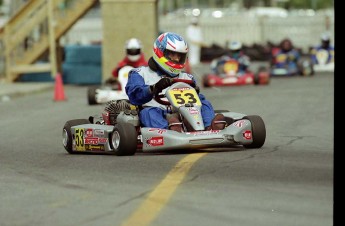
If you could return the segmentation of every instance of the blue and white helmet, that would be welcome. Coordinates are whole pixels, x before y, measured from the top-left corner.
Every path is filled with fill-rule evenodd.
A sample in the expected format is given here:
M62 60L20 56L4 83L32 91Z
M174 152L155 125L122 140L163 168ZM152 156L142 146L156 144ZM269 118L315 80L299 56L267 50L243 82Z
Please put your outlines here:
M188 46L185 40L179 35L175 33L170 32L166 32L162 34L155 40L153 48L153 58L154 60L164 72L166 72L168 76L174 77L178 75L185 66L186 65L186 61L188 50ZM173 60L168 56L171 54L179 54L179 61L177 62Z
M242 43L239 41L231 41L229 45L229 49L233 51L237 51L242 49Z

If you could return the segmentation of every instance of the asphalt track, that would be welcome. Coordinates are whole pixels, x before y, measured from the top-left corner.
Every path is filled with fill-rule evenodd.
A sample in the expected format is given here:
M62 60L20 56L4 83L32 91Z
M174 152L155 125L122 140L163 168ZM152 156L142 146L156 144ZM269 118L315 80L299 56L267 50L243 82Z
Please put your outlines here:
M334 193L334 74L324 73L309 77L273 78L268 86L250 86L201 89L203 93L210 99L216 109L227 109L238 112L260 115L265 121L267 133L266 142L261 149L247 150L242 148L209 150L201 152L157 153L145 153L139 152L129 157L121 157L105 155L70 155L63 149L61 136L63 124L70 119L83 118L102 112L102 105L88 106L86 96L87 86L65 86L67 101L53 102L53 90L46 90L28 95L18 97L6 102L0 102L0 183L0 226L24 225L29 226L73 226L78 225L95 226L126 225L137 226L141 225L162 226L207 226L212 225L223 226L292 226L329 226L333 225ZM203 72L196 72L197 76Z

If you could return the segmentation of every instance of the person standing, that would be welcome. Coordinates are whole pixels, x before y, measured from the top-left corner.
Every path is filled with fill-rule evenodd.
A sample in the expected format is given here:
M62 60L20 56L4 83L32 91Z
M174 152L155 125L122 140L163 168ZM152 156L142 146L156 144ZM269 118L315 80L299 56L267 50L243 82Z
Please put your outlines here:
M192 67L199 64L200 63L201 55L201 48L203 45L203 36L201 27L199 26L199 22L197 17L192 17L191 22L187 27L186 32L187 41L189 45L189 63L191 67Z

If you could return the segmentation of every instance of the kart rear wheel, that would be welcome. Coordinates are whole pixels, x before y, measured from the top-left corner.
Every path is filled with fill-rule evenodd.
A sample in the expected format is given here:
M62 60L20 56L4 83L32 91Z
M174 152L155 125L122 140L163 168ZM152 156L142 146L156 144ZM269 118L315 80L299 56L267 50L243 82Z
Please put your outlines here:
M96 100L96 89L100 88L98 87L89 87L87 93L88 99L88 103L89 105L93 105L98 104Z
M247 119L251 122L252 132L252 137L253 141L251 144L243 145L246 148L261 148L265 142L266 136L266 131L265 124L263 120L260 116L256 115L249 115L242 118Z
M72 150L72 143L73 139L71 129L71 127L78 125L84 124L88 124L90 123L89 120L85 119L73 119L75 120L70 120L66 122L63 128L62 136L63 138L63 145L66 151L70 154L74 154L79 153Z
M134 125L130 123L117 123L114 128L110 138L110 146L113 150L116 155L119 156L127 156L134 155L136 151L137 147L137 137L138 135L136 129Z

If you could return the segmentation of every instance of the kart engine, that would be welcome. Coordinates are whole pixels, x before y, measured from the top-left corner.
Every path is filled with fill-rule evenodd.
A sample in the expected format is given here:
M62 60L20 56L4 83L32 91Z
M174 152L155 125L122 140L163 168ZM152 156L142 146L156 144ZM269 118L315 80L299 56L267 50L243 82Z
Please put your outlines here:
M102 114L105 124L110 125L115 125L117 122L117 116L122 112L129 112L133 111L137 112L137 107L131 104L130 104L129 100L123 99L121 100L112 100L106 103L106 105Z

